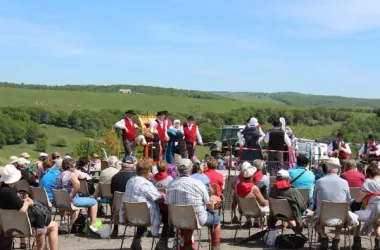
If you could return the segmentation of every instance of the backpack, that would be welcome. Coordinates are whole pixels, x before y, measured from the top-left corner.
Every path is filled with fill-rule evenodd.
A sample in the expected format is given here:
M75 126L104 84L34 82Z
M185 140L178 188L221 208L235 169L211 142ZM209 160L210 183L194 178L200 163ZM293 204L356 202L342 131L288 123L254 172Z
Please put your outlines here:
M71 233L82 233L86 225L87 219L87 215L81 214L80 213L78 217L73 224L71 229Z
M3 234L0 234L0 250L8 250L12 249L13 239L13 237L7 236Z
M28 215L31 225L31 227L36 228L44 228L44 227L49 225L52 219L51 216L51 212L48 207L44 205L39 201L38 201L34 203L34 205L28 208Z

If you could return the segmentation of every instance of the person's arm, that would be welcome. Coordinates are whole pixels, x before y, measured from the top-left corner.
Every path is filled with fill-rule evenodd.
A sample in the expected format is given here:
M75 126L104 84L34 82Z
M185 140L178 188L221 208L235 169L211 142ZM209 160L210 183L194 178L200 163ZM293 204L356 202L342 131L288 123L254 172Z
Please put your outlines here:
M80 183L78 178L74 172L72 175L71 173L71 180L73 188L72 187L72 192L70 198L70 200L72 203L75 198L80 188Z
M366 153L364 151L365 149L365 144L363 144L359 151L359 157L363 157L361 156Z
M288 135L286 134L288 133L284 133L284 137L285 143L288 147L291 147L291 141Z
M27 213L28 208L33 205L33 201L31 202L27 200L26 199L23 203L22 207L21 207L18 211L22 213Z
M341 147L340 150L348 154L351 154L351 150L349 145L347 142L345 145L346 148Z
M126 129L125 124L125 122L123 118L122 120L121 120L116 123L115 123L114 127L120 129Z
M266 134L264 138L264 142L266 143L269 143L270 136L270 132L266 133Z
M259 127L259 129L260 137L258 141L259 143L264 139L266 134L263 132L261 127Z
M258 187L255 186L252 191L253 191L253 193L256 198L256 199L260 206L267 206L268 204L268 200L265 200L260 191Z
M196 130L196 132L197 140L199 144L203 144L202 138L200 132L199 133L199 128L197 125Z

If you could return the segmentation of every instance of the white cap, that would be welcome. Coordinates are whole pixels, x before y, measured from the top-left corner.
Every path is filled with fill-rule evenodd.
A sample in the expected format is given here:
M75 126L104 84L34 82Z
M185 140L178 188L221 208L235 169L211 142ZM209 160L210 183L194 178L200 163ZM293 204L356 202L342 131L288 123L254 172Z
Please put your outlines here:
M249 162L246 161L244 162L240 165L240 171L243 172L248 168L252 166L251 165Z
M47 153L43 153L43 152L39 154L39 157L48 157L48 154Z
M256 173L257 169L254 167L248 167L248 168L244 170L243 175L244 178L247 179L251 177Z
M14 165L9 164L4 167L4 168L0 170L0 176L1 174L0 181L0 182L4 182L6 184L11 184L15 183L21 179L21 173L20 171L16 169Z
M282 169L277 172L277 177L283 177L284 178L285 177L289 177L289 172L286 170Z
M17 162L17 165L21 166L22 165L28 164L28 161L24 158L19 158Z

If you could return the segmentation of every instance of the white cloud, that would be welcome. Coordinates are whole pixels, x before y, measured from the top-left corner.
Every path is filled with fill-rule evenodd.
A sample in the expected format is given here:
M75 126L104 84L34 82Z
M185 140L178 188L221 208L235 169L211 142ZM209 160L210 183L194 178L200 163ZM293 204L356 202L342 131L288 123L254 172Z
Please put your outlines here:
M283 28L287 31L292 30L292 33L301 33L312 36L332 36L350 34L365 31L379 29L380 27L380 1L376 0L320 0L318 1L282 1L275 5L275 12L280 17L294 22L297 27L289 27Z
M24 49L33 50L34 53L38 55L61 56L81 56L86 55L90 52L85 48L77 44L74 40L76 40L75 35L55 27L47 25L34 24L20 20L5 18L0 18L0 45L4 47L9 47L17 49Z

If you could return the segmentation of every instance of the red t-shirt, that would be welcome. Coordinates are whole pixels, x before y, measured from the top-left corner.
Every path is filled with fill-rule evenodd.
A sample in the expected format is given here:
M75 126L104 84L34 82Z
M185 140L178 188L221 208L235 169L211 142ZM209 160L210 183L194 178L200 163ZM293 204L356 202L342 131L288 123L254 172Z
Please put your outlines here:
M210 180L210 184L214 183L217 184L217 188L218 196L221 197L222 195L222 190L224 183L224 179L223 175L218 172L214 169L209 169L205 171L204 174L209 177Z
M341 174L341 178L345 179L348 183L349 187L362 187L363 184L365 180L365 176L361 173L356 170L349 170ZM354 198L353 196L352 198Z

